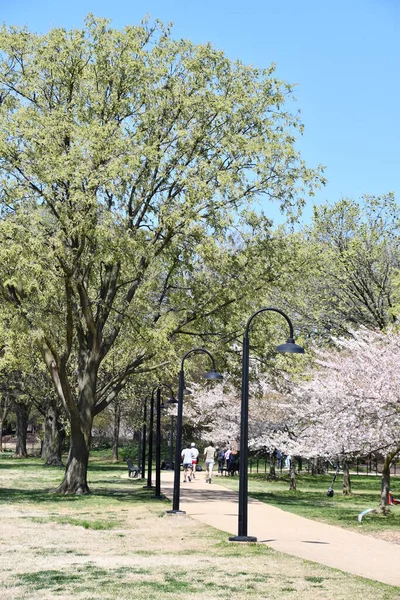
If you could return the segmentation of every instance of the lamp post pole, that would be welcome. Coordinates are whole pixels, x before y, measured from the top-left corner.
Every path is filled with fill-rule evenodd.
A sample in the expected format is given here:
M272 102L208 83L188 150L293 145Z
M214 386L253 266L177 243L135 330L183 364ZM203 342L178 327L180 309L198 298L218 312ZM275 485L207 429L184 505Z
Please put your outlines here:
M181 451L182 429L183 409L183 397L184 381L183 360L179 376L178 401L177 415L176 436L175 442L176 446L175 451L174 479L173 500L173 506L172 511L167 511L169 512L185 514L185 511L181 511L179 507L180 499L180 465L181 459L180 455Z
M170 418L170 456L169 469L173 470L172 469L173 461L173 437L174 439L173 430L173 421L174 417L171 413Z
M196 348L187 352L182 359L181 363L181 367L179 375L178 402L176 433L176 445L175 454L174 477L173 502L172 510L167 511L168 513L181 514L185 514L185 511L180 510L180 470L181 456L182 434L183 401L185 385L184 378L184 362L186 358L192 354L207 354L210 358L212 362L212 370L203 377L207 379L222 380L223 376L216 372L214 359L210 352L202 348Z
M147 410L147 398L145 398L143 408L143 413L142 436L142 449L141 472L141 479L145 479L145 466L146 444L146 432Z
M156 396L156 472L155 493L154 498L161 499L165 497L161 493L161 409L166 407L161 404L161 387L164 387L170 390L171 394L170 403L176 403L176 401L172 389L169 385L165 384L160 384L153 390L152 394L153 396L156 389Z
M140 473L141 471L141 456L142 440L141 438L142 434L141 429L139 429L138 434L138 468Z
M287 315L279 309L271 307L266 307L258 310L248 319L243 340L242 361L242 383L241 406L240 460L239 477L239 494L238 517L238 536L229 537L229 541L248 542L256 542L257 538L252 536L248 536L248 417L249 395L249 327L254 317L260 313L270 311L278 313L285 318L289 326L290 333L286 343L281 345L276 348L277 352L300 353L304 353L304 349L294 342L292 323Z
M148 447L148 458L147 481L147 485L144 487L151 489L152 487L152 472L153 450L153 437L154 415L154 389L151 394L150 401L150 419L149 424Z
M161 432L161 391L160 387L157 388L156 405L156 469L155 492L155 498L162 498L161 491L161 442L160 438Z

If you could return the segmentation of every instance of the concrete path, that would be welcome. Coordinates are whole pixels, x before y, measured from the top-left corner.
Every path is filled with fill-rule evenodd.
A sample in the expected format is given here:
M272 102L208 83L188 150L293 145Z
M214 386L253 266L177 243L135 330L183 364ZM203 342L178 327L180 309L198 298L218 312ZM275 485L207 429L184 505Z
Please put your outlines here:
M400 587L400 545L387 542L365 535L353 532L337 527L306 519L253 499L249 498L248 513L248 535L257 537L258 543L264 543L278 551L329 566L356 575ZM220 478L214 477L212 484L206 484L203 473L197 473L195 481L185 483L181 482L180 509L196 520L226 532L230 535L238 535L238 494L219 484ZM162 492L172 500L173 484L173 472L166 471L162 473ZM181 515L173 515L172 518L182 518Z

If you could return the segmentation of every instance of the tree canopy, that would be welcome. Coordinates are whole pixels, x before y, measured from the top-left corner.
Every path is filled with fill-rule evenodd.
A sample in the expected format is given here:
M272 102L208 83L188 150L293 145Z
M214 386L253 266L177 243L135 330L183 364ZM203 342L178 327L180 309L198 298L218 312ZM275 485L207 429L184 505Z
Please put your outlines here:
M0 31L0 284L2 299L12 306L42 354L71 424L71 447L62 492L87 492L86 472L93 418L113 400L130 376L152 371L174 376L181 350L211 331L215 339L229 339L241 318L240 307L246 307L270 283L283 275L277 272L279 242L270 233L269 222L255 205L264 196L277 202L284 212L297 208L322 180L321 170L308 169L294 144L303 127L298 117L285 110L285 98L292 93L290 85L275 78L274 67L259 69L232 61L210 45L174 39L168 27L148 21L116 31L107 20L89 16L81 30L54 29L44 36L4 25ZM111 354L117 367L110 377Z

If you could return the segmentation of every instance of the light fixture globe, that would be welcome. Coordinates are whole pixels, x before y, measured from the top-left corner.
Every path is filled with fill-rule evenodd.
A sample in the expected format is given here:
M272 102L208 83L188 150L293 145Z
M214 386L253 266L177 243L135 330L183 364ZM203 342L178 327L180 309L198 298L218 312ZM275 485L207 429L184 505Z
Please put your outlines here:
M276 351L278 352L285 353L297 353L304 354L305 352L304 348L299 345L295 343L293 338L288 338L286 343L280 345L276 347Z
M178 400L173 396L167 401L167 404L178 404Z
M219 380L219 381L224 379L223 375L215 371L215 369L210 370L212 371L206 372L203 376L203 378L209 380Z

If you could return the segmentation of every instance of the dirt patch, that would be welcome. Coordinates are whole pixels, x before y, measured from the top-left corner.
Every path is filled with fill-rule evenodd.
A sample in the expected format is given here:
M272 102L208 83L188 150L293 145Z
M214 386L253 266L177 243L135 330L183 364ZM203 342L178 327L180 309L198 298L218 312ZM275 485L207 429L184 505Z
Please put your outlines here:
M374 537L391 543L400 544L400 532L398 531L389 530L387 531L368 532L368 536L369 535Z

